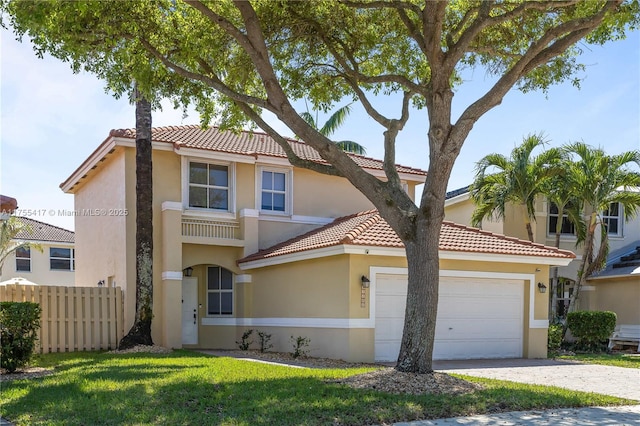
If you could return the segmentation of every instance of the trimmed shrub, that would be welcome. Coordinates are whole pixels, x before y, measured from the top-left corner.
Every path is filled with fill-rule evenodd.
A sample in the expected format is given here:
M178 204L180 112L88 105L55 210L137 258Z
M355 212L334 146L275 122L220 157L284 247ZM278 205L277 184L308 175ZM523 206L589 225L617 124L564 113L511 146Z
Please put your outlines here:
M37 303L27 302L0 302L0 367L5 369L10 373L26 365L29 361L34 351L37 339L37 331L40 327L40 322L41 308Z
M563 329L563 324L551 324L548 329L548 353L551 357L556 354L560 351L562 341Z
M290 341L293 347L292 358L306 357L308 353L308 347L310 343L310 338L301 336L295 337L291 336Z
M584 350L601 350L614 330L617 318L615 312L605 311L578 311L568 313L567 318L567 327L576 340L576 348Z
M241 341L236 341L240 350L247 351L253 342L249 340L250 336L252 335L254 330L252 329L247 329L243 334L241 338Z
M272 335L262 331L258 331L259 340L260 348L260 352L264 353L273 347L273 344L270 343L272 336Z

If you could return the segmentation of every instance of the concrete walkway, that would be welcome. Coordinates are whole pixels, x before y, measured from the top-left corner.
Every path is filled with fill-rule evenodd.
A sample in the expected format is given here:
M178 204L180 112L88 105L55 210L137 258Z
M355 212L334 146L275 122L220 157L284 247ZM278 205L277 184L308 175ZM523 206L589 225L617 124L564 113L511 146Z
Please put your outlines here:
M640 369L625 368L548 359L510 359L506 360L484 360L444 361L434 362L434 368L439 371L452 373L532 384L555 386L578 391L597 393L635 400L640 402Z
M634 406L608 407L593 407L574 409L559 409L540 411L518 412L512 412L489 415L481 415L465 417L419 421L404 423L397 423L393 426L441 426L464 425L501 426L636 426L640 425L640 405Z
M436 361L433 366L437 371L532 384L550 385L578 391L591 392L632 399L640 401L640 369L634 369L588 364L557 360L539 359L511 359L502 360ZM640 426L640 405L617 407L594 407L544 410L521 412L511 412L496 414L398 423L394 426L434 426L467 425L500 426Z

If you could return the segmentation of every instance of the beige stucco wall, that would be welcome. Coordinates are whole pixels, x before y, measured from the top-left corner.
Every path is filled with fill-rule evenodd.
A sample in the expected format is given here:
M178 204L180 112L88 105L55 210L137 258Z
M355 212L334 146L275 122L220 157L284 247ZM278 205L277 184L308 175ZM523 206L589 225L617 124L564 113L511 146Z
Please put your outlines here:
M237 284L235 298L236 318L335 318L368 319L370 310L370 289L361 289L361 275L369 276L371 266L384 267L407 268L405 257L358 255L339 255L318 259L308 260L245 271L251 278L251 283ZM193 347L233 349L245 329L252 328L271 333L275 351L291 351L290 336L304 336L311 338L310 353L315 356L322 356L355 361L372 361L374 357L374 328L347 328L341 329L308 327L242 326L200 325L199 330L199 344ZM548 267L541 265L470 261L441 260L441 270L477 271L534 275L534 285L548 276ZM547 328L530 328L530 284L525 280L523 312L524 323L523 352L525 357L536 358L546 357ZM542 294L535 290L534 295L534 319L544 321L548 314L548 293ZM194 274L201 283L205 281L204 269L195 268ZM200 285L199 300L204 302L206 295L204 285Z
M640 325L640 279L637 276L621 278L601 279L588 280L588 285L594 287L594 291L589 293L590 302L589 306L589 310L614 311L617 315L617 324L631 324Z
M38 244L41 250L32 246L30 250L31 260L31 269L29 272L25 271L16 271L16 264L15 253L11 253L5 260L0 275L0 281L4 281L12 278L21 277L34 283L42 285L71 286L75 285L75 271L50 270L50 248L74 248L73 243L54 243L42 242Z
M134 213L126 203L125 172L126 165L124 151L121 148L107 157L98 170L89 179L85 179L75 192L74 205L76 212L88 210L112 211L125 214L101 214L93 216L78 214L75 218L75 251L76 263L75 286L96 286L99 281L104 280L106 284L115 282L116 286L125 286L127 279L126 269L127 267L126 222Z
M468 199L447 205L445 205L445 220L468 226L472 226L471 221L472 216L475 206L472 200L469 197ZM481 229L491 232L498 233L503 233L504 222L498 219L494 220L487 219L482 221Z
M257 318L265 317L348 318L349 308L349 267L348 256L331 256L321 260L309 260L259 269L251 272L253 282L249 286L252 293L253 303L249 311L251 316Z
M344 178L324 175L312 171L295 168L294 173L294 189L293 204L294 214L303 216L338 217L370 209L373 205L363 195Z
M267 219L262 216L258 222L258 245L259 249L265 249L273 246L279 243L306 233L323 225L320 223L303 223L276 221Z

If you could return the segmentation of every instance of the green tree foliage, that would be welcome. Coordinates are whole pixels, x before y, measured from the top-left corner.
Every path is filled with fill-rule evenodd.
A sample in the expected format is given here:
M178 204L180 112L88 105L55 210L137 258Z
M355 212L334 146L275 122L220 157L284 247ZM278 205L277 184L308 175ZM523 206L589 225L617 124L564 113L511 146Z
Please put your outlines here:
M31 233L31 228L14 215L5 220L0 220L0 272L7 257L19 249L24 248L33 248L42 251L42 249L40 245L23 241L22 242L18 241L16 237L21 233Z
M530 221L535 220L535 205L536 197L542 193L549 179L561 173L561 169L556 166L562 157L562 152L558 149L554 148L544 151L537 156L532 157L532 153L536 148L544 146L546 142L542 133L525 137L520 145L513 149L509 158L499 154L490 154L481 159L476 166L476 176L471 188L471 197L475 204L472 220L473 226L479 226L483 220L489 218L504 219L506 206L510 203L522 207L525 213L525 225L529 241L535 241Z
M0 0L1 15L18 36L28 35L34 42L38 54L48 53L70 63L74 70L88 70L104 80L115 95L131 94L131 81L137 81L144 96L155 103L167 96L181 106L194 105L206 124L215 119L223 128L238 127L252 121L278 142L293 165L346 178L370 200L406 245L409 282L404 332L397 367L400 371L431 372L439 277L438 243L447 184L454 162L475 122L499 103L510 89L541 90L568 79L577 84L576 73L584 68L576 59L579 41L600 44L623 37L628 27L638 25L638 1L605 1L501 2L478 0L385 2L357 0L278 1L166 0L132 2L58 1L33 2ZM381 126L385 179L378 179L357 166L343 150L305 121L293 105L295 100L309 99L317 109L327 110L344 98L357 99L371 118ZM429 172L423 191L415 203L404 190L395 166L395 142L410 116L410 105L426 110L430 125L423 155L429 155ZM480 67L497 77L496 83L452 120L453 87L461 85L460 70ZM326 163L313 163L297 157L286 140L260 116L262 111L270 111L296 135L318 151ZM384 95L384 111L378 107L376 95Z

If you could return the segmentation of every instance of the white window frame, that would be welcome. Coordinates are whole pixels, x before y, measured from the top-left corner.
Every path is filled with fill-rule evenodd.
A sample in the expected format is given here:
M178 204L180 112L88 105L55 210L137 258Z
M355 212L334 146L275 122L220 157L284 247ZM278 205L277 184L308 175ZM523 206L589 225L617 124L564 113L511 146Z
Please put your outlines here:
M50 271L54 271L71 272L75 271L75 252L74 248L68 247L49 247L49 267ZM58 260L69 261L70 265L70 269L60 269L52 268L51 261L53 260ZM52 256L51 253L51 249L57 249L70 250L70 257L66 257Z
M18 272L32 272L32 268L31 265L32 263L30 247L26 246L28 247L21 247L17 249L16 248L15 255L16 262L15 267L15 271ZM28 261L28 269L19 269L18 264L19 259L20 260L24 261ZM28 255L28 257L24 257L18 256L18 250L22 250L21 249L26 251Z
M623 225L624 223L623 206L618 202L614 203L610 203L610 205L614 204L618 204L618 215L605 215L605 211L601 212L602 216L601 215L603 225L608 225L610 220L617 220L618 222L617 232L612 233L607 230L609 237L623 237Z
M560 219L558 213L552 213L551 209L554 204L555 203L549 202L547 206L547 232L548 236L555 236L555 227L551 227L551 219L555 217L556 218ZM575 229L575 224L569 222L573 230L574 231L569 233L563 232L560 233L561 238L576 238ZM568 220L568 216L565 210L563 214L562 220Z
M235 314L235 274L231 271L221 266L215 265L208 265L206 269L206 279L205 283L206 297L206 317L233 317ZM224 293L231 293L231 314L214 314L210 313L209 304L209 295L213 293L220 295L220 297ZM218 268L218 273L220 274L220 281L222 276L221 270L223 269L227 270L231 275L231 289L222 289L222 285L221 281L220 282L220 289L209 289L209 276L211 268ZM222 308L222 300L220 299L220 308Z
M276 167L268 166L256 166L256 185L255 208L263 215L291 216L293 209L292 203L293 195L293 172L291 168ZM285 207L284 211L278 211L262 209L263 176L263 172L280 173L285 175Z
M184 211L190 214L211 217L216 217L230 219L235 218L236 206L236 168L234 162L213 160L204 158L182 156L182 202ZM189 180L190 170L190 163L203 163L211 165L226 166L228 171L228 209L215 209L196 207L191 207L189 201L189 190L190 184Z

